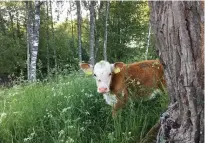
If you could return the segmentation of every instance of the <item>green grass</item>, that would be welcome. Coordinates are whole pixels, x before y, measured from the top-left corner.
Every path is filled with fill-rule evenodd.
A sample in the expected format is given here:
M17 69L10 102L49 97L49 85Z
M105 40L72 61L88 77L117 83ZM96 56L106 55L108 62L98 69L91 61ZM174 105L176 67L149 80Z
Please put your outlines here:
M118 112L117 117L113 119L111 115L111 106L107 105L104 100L102 95L97 93L95 82L91 77L87 77L78 73L76 74L71 74L66 77L59 76L57 80L50 82L33 84L17 86L10 89L2 89L0 92L0 143L24 143L22 142L31 143L108 143L126 143L139 142L156 122L159 118L160 113L163 112L167 104L167 100L166 96L161 96L156 99L143 102L139 101L134 102L130 100L126 107Z

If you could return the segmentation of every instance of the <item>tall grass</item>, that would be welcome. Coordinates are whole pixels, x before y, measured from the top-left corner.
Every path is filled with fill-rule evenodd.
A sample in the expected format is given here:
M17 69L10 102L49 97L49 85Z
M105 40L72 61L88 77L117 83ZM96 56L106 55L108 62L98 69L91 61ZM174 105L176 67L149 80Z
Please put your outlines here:
M0 92L0 110L1 114L0 119L0 142L5 143L24 143L22 142L31 143L108 143L124 143L139 142L146 134L149 130L157 121L161 112L165 109L167 102L166 96L161 96L156 99L143 102L139 101L134 102L130 100L126 107L122 110L118 111L116 119L111 117L111 107L106 104L102 96L96 92L96 88L95 81L90 77L78 74L71 74L68 76L59 76L58 79L52 82L45 82L47 83L40 82L36 84L31 84L23 86L17 86L10 89L5 89Z

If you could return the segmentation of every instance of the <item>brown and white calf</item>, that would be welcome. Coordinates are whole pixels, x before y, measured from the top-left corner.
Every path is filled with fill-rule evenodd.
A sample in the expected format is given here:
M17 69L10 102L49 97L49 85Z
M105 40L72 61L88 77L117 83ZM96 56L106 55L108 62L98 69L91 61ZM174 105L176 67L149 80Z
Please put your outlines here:
M128 99L128 97L134 94L135 97L141 97L143 98L148 97L148 98L152 96L152 94L151 94L154 90L159 89L163 90L163 87L167 85L166 84L164 78L164 72L163 67L160 63L159 60L148 60L146 61L138 62L130 64L125 64L122 62L117 62L113 64L108 63L110 62L105 61L101 61L97 63L96 63L94 67L92 65L85 63L81 63L80 66L83 71L88 74L93 74L96 80L97 88L98 93L102 93L106 101L109 105L113 106L113 115L115 114L116 110L124 106ZM129 95L130 91L131 92L133 93Z

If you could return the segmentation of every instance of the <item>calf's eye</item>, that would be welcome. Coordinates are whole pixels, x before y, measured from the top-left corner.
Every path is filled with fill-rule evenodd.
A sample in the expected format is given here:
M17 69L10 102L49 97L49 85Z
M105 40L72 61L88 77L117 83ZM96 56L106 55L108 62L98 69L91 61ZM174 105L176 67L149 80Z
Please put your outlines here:
M94 74L92 75L96 77L96 74Z
M109 76L113 75L111 74L113 73L109 73Z

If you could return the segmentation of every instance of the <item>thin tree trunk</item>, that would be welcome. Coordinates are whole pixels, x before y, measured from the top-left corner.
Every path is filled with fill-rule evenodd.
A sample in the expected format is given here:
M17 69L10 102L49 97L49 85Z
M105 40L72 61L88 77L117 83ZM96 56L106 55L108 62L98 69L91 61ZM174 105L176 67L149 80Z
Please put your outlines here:
M11 22L11 27L12 35L13 39L15 39L14 28L14 24L13 20L14 16L12 15L10 11L7 13L9 13L9 17Z
M54 31L53 20L52 7L52 1L50 1L50 7L51 17L51 21L52 35L52 41L53 45L52 43L53 47L53 52L54 56L53 54L54 59L55 69L56 72L57 70L57 66L58 68L57 64L57 60L56 51L55 42Z
M50 70L50 54L49 49L50 51L49 42L49 38L50 40L49 33L49 22L48 24L49 18L49 4L48 0L46 0L46 9L47 7L46 12L47 16L46 21L47 19L46 32L46 37L47 41L46 50L47 64L47 74L49 74Z
M77 9L77 19L78 33L78 51L79 63L83 62L82 61L82 50L81 35L81 5L80 1L76 1Z
M71 23L71 33L72 37L71 46L73 52L74 50L74 30L73 21L72 8L72 4L71 6L72 2L70 0L70 9Z
M95 24L95 15L94 17L95 13L95 8L94 10L95 1L91 1L90 4L90 58L89 60L90 64L94 65L95 64L94 55L94 50L95 38L94 34Z
M26 10L27 14L27 79L30 80L30 45L31 41L30 36L32 32L31 21L32 14L31 9L32 11L31 7L31 3L30 1L26 1L26 6L27 12Z
M6 35L6 28L4 24L5 23L7 22L5 21L3 16L2 15L2 11L0 9L0 21L1 29L4 35Z
M105 23L105 27L104 40L104 47L103 50L104 48L103 52L104 60L107 61L107 30L108 22L109 8L109 1L107 1L106 4L106 12Z
M96 21L95 26L95 36L96 34L95 38L96 36L95 45L95 61L96 61L98 53L99 48L100 34L100 30L99 30L101 26L102 19L103 15L102 17L102 11L104 2L103 1L101 2L100 3L98 10L98 15L96 13L95 18L95 23ZM97 17L98 16L98 22L97 20L96 16Z
M179 143L204 143L204 10L204 1L149 1L152 28L156 38L156 47L159 52L160 59L165 69L165 76L167 84L169 96L170 96L170 104L167 111L161 117L161 127L158 136L158 143L162 143L162 138L168 142Z
M37 60L38 50L39 40L39 36L40 20L40 7L41 3L39 1L35 1L35 15L33 24L34 28L33 33L31 33L32 42L31 47L31 53L30 68L30 80L32 81L36 81L36 70Z
M147 41L146 54L146 59L147 61L148 51L148 50L150 42L150 38L151 28L151 24L149 22L149 28L147 40L149 41Z
M16 15L16 20L17 18L16 24L17 22L16 29L16 35L20 40L21 36L20 28L19 15L19 10L17 10Z

